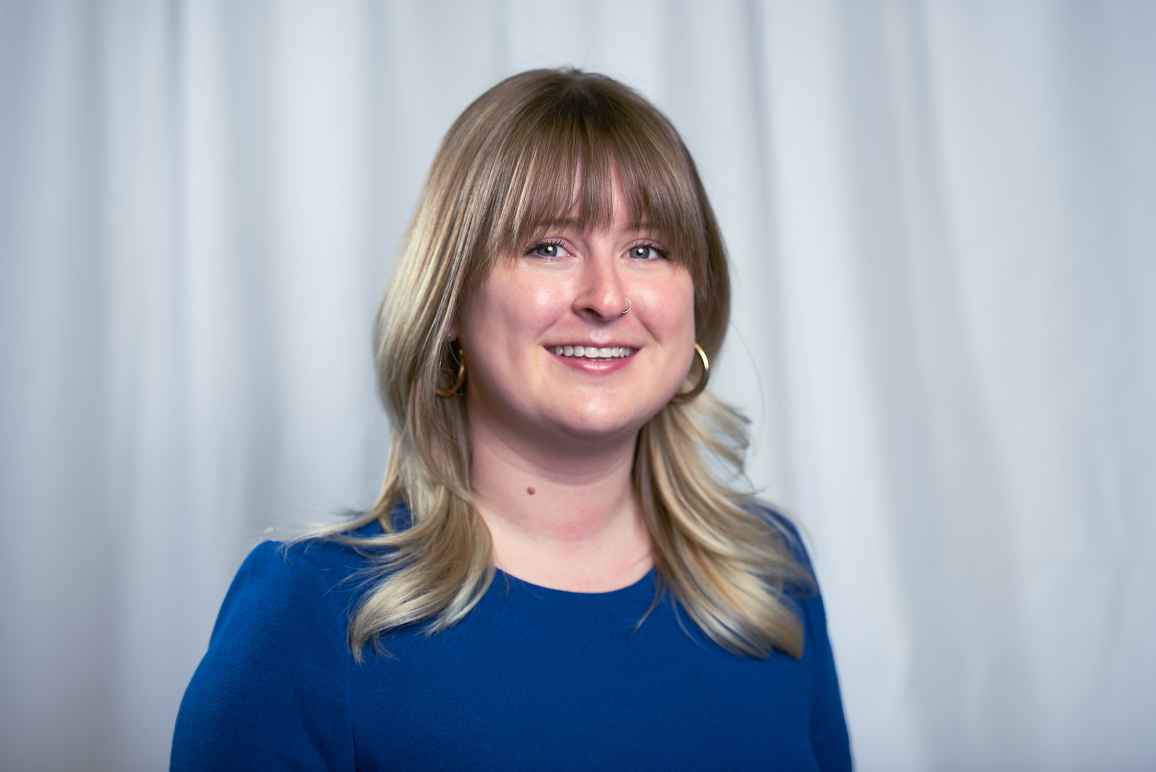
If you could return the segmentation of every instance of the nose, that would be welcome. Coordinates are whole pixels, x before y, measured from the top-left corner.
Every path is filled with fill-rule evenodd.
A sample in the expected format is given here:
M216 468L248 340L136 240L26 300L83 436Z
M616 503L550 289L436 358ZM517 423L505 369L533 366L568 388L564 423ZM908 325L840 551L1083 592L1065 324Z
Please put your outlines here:
M598 256L585 261L580 291L575 296L573 307L574 311L581 316L602 321L611 321L622 316L628 305L626 290L615 261L612 257Z

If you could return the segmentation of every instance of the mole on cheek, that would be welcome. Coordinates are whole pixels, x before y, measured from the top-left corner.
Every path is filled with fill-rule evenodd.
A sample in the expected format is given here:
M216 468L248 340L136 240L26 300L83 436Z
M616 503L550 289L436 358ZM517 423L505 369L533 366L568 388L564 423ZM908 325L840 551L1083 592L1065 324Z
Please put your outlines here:
M535 495L536 491L534 487L528 487L527 486L526 491L528 495Z

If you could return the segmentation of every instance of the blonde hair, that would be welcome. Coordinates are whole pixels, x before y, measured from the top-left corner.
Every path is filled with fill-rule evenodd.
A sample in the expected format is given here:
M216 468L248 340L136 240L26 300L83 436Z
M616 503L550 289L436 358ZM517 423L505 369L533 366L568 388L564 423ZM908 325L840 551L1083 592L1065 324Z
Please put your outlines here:
M661 233L694 280L697 341L713 360L721 346L729 316L729 279L722 237L691 155L668 119L636 92L609 77L570 69L526 71L498 83L469 105L448 130L435 157L395 278L377 314L374 342L380 395L393 424L390 454L380 495L371 509L347 521L313 530L310 534L372 549L375 584L366 592L349 625L349 644L358 662L366 643L395 628L423 621L431 635L460 621L486 592L495 574L489 531L471 501L465 399L436 397L435 390L455 381L458 363L446 340L467 292L483 279L495 259L526 243L542 225L576 212L580 222L598 228L612 217L612 173L617 175L634 219ZM774 647L799 657L803 648L802 626L784 598L788 584L807 581L807 574L792 555L784 525L752 507L751 498L711 471L720 468L741 479L747 441L746 418L707 391L690 401L672 401L640 430L632 477L652 541L658 587L647 617L667 588L707 636L734 653L765 658ZM361 538L351 533L378 519L383 535ZM411 512L407 527L397 528L392 515L401 504ZM700 375L696 367L684 390Z

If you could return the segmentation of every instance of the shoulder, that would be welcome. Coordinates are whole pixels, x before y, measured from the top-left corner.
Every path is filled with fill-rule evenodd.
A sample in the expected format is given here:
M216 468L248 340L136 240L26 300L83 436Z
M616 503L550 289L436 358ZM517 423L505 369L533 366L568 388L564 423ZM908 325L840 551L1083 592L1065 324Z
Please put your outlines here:
M323 669L334 675L343 668L346 652L345 637L349 616L358 596L358 573L365 560L352 549L339 544L315 541L292 544L265 540L250 551L235 574L224 599L210 637L208 648L191 684L190 694L198 687L252 692L276 684L276 676L292 675L307 663L311 674Z
M173 769L235 768L235 764L278 758L308 767L346 766L351 754L349 688L353 664L346 640L349 617L364 587L363 573L370 561L352 548L336 542L313 540L294 544L266 541L253 548L244 559L226 594L205 653L186 690L177 717L171 760Z
M219 643L222 635L244 630L263 637L271 635L281 636L298 632L313 637L329 626L317 627L318 622L339 622L342 607L352 600L359 570L364 569L366 560L349 547L332 542L312 541L293 543L265 541L251 550L241 564L226 595L209 646Z
M240 565L225 596L210 638L209 655L224 653L234 656L263 654L266 649L278 650L328 647L332 650L346 652L346 633L351 615L364 594L378 577L376 565L369 552L356 546L332 539L311 538L292 542L264 541L250 551ZM373 522L345 533L348 538L359 539L380 535L383 531L378 523Z

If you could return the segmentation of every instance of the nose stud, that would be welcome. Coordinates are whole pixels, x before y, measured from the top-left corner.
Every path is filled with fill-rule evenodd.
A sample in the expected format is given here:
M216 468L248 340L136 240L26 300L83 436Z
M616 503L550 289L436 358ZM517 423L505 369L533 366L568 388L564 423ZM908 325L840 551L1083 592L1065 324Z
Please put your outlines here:
M620 317L624 317L630 312L631 308L631 302L629 298L627 300L626 307L619 313Z

